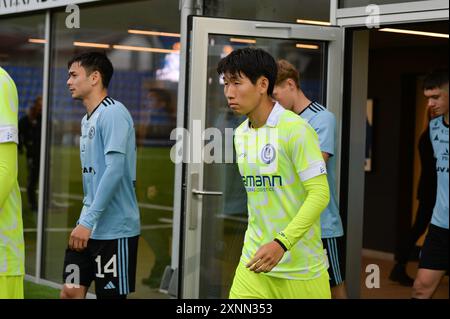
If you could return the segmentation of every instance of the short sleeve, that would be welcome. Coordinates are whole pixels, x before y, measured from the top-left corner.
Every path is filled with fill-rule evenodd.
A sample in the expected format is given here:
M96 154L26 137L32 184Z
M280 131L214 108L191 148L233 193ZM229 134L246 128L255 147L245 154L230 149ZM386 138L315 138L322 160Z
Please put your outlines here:
M0 143L4 143L13 142L18 144L18 98L16 86L11 78L4 70L0 68Z
M129 136L130 124L125 115L118 107L112 106L107 106L101 115L100 122L100 130L103 142L104 148L104 154L112 152L126 153L126 148Z
M436 158L437 158L434 145L432 142L433 140L432 124L434 124L436 119L434 119L430 121L428 126L430 142L432 146L433 153L433 157Z
M318 136L312 127L309 124L305 123L299 126L301 127L291 129L289 143L288 141L290 155L297 173L298 173L300 178L303 182L314 177L321 175L326 174L326 165L323 159L319 145Z
M331 156L333 156L335 151L335 138L336 122L335 118L333 114L329 112L321 112L312 120L311 124L317 133L319 138L320 148L321 151L327 153Z

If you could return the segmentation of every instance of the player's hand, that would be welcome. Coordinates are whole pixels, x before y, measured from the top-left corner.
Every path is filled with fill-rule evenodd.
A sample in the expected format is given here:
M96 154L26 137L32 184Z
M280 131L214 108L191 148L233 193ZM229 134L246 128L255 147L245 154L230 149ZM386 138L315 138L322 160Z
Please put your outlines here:
M270 272L279 262L282 258L285 252L283 248L276 242L272 241L260 247L252 259L247 263L246 267L250 270L256 273L265 272Z
M77 225L72 232L70 236L69 243L69 248L73 250L80 251L84 250L87 246L87 244L91 234L91 230L81 225Z

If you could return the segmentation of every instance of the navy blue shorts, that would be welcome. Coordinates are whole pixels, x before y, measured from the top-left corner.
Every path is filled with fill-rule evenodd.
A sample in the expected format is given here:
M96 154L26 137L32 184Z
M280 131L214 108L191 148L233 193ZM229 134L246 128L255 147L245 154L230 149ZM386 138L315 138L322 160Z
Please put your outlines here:
M99 297L125 296L135 290L135 281L137 261L137 249L139 236L134 237L109 240L101 240L89 239L86 250L79 252L67 248L64 261L63 280L65 284L71 284L89 287L94 280L95 284L95 293Z
M448 272L449 266L449 229L442 228L430 223L427 235L420 253L419 268L429 269L434 270L443 270Z
M322 238L323 247L326 251L327 256L329 265L328 270L329 275L330 279L330 286L334 287L344 282L345 276L345 268L344 261L345 257L343 253L343 237L334 237L330 238Z

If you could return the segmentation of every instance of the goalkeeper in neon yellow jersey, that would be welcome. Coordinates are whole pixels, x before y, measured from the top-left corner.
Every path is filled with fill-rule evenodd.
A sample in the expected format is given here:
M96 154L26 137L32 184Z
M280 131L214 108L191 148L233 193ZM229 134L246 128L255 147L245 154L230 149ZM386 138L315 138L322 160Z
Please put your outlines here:
M217 70L224 80L224 93L230 108L240 114L245 114L248 118L236 129L234 141L239 169L248 196L248 227L246 231L242 253L234 278L230 293L230 298L331 298L326 256L321 242L320 214L329 203L329 190L326 175L326 168L320 149L317 135L312 127L300 117L272 100L272 95L277 75L277 66L273 57L261 49L246 48L234 51L220 61Z
M17 155L18 133L18 96L16 87L12 79L6 71L0 67L0 177L0 291L0 299L23 299L24 258L24 249L23 228L21 212L21 199L20 192L17 180Z

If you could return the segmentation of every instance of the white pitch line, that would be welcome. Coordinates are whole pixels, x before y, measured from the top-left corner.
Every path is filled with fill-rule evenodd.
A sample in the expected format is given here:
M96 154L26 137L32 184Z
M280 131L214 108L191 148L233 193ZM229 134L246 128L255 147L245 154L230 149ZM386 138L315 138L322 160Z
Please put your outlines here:
M166 225L168 224L164 225L147 225L141 226L141 230L164 229L165 228L172 228L172 225ZM70 232L74 229L72 228L46 228L45 231L50 232ZM35 228L26 228L22 231L24 231L24 233L30 233L35 232L38 230Z
M173 223L173 219L165 218L159 218L158 220L159 222L172 224Z
M173 207L166 206L160 205L151 204L143 203L138 203L139 208L140 207L152 209L167 211L173 212Z
M142 208L152 209L166 211L173 212L173 207L167 206L159 205L144 203L138 203L138 206ZM64 198L69 199L81 201L83 198L83 196L75 194L57 193L53 193L52 196L60 198ZM20 187L21 192L26 192L26 188Z
M226 219L246 223L248 222L248 218L232 216L223 214L220 214L216 216L224 219Z

